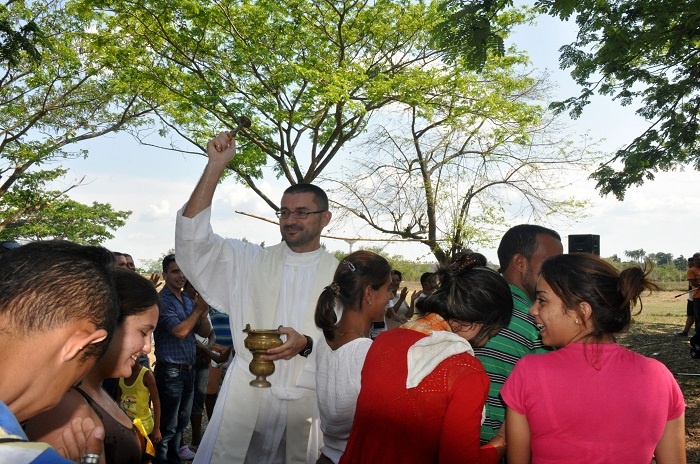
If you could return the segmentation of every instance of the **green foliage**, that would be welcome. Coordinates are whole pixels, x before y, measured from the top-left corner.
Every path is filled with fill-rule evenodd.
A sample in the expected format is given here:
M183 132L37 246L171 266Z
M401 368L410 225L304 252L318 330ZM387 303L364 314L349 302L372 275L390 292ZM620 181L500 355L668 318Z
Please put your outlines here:
M417 262L408 259L401 255L396 254L392 255L387 254L381 247L371 247L361 247L360 249L376 253L387 259L392 269L396 269L402 273L402 277L404 281L419 281L422 274L426 272L434 272L436 268L436 263ZM331 253L340 261L350 253L337 250Z
M569 110L572 117L578 117L595 92L614 98L623 105L640 104L636 112L650 123L649 127L626 147L616 152L612 160L599 166L592 176L602 195L611 193L621 200L629 187L654 179L654 173L659 170L668 171L684 165L690 165L700 170L700 154L698 142L700 134L700 17L700 1L656 0L577 1L539 0L539 5L548 13L566 19L574 15L579 29L576 42L562 47L560 61L562 68L572 68L571 75L582 88L580 95L556 104L557 111ZM619 162L623 165L619 170L613 162Z
M25 57L38 61L40 56L38 44L45 36L37 24L34 20L30 20L23 22L17 22L12 12L8 9L7 5L0 5L0 62L15 66ZM17 2L21 5L19 7L15 2L11 2L13 10L23 9L24 2Z
M236 157L229 166L238 180L251 187L274 208L275 204L259 186L264 166L271 165L279 176L291 183L310 182L317 178L334 158L344 154L342 147L363 132L370 116L398 101L409 101L430 95L443 51L431 46L429 32L442 17L434 4L404 0L384 0L373 2L326 2L318 0L259 0L251 2L232 0L193 3L185 0L145 0L134 2L119 0L76 0L72 4L86 18L95 22L106 49L133 68L131 80L151 85L148 99L156 106L166 131L174 131L201 150L216 128L232 127L241 115L249 116L253 123L251 129L240 132Z
M123 225L130 212L113 211L109 205L102 204L82 205L70 200L66 193L81 183L82 179L59 189L53 188L67 172L56 165L62 159L86 156L82 151L64 151L71 144L141 123L141 117L149 111L138 99L138 85L123 88L117 78L120 67L110 57L100 55L94 45L100 38L89 30L89 24L81 21L65 9L63 2L39 0L31 2L20 1L7 3L0 10L0 56L5 52L13 54L0 62L0 176L0 235L6 238L67 238L84 243L99 243L112 236L109 231Z
M624 253L627 257L637 262L642 262L646 256L646 252L642 249L638 249L636 250L625 250Z
M674 259L673 260L673 264L676 268L677 269L681 271L686 271L688 268L688 258L686 258L681 254L680 256Z
M144 272L150 274L162 274L162 262L165 257L171 254L174 254L175 252L174 248L172 248L161 254L158 258L154 259L146 259L140 260L143 266L140 272Z
M595 156L588 147L580 148L562 135L557 124L535 99L546 99L546 87L542 81L518 72L517 68L528 59L523 55L512 51L508 56L491 59L479 74L469 71L459 63L435 65L431 76L422 81L428 92L419 89L395 103L393 115L385 114L381 124L371 126L363 148L373 156L359 156L354 165L346 167L344 180L336 181L337 187L328 190L335 206L343 212L338 217L360 219L379 232L418 241L426 245L439 262L444 262L462 251L492 244L518 214L529 215L532 221L546 222L558 218L575 219L585 203L572 198L562 198L557 195L566 184L565 172L584 170Z
M551 108L558 112L568 111L572 118L578 118L596 93L610 97L623 105L638 105L636 113L650 122L648 128L625 147L617 151L609 161L600 165L591 177L602 195L612 194L622 201L627 189L653 179L655 172L672 170L688 165L700 171L700 23L700 0L681 1L675 0L535 0L535 8L564 20L574 18L578 29L576 40L560 49L560 66L571 69L571 75L581 88L580 95L552 104ZM464 48L467 56L477 55L477 63L484 59L486 46L494 33L498 18L513 5L509 0L443 0L442 4L452 15L437 31L438 40L461 44L472 38L477 51L473 53L471 45Z
M616 255L603 259L620 271L633 266L645 266L652 269L650 276L663 290L683 291L687 286L686 274L687 266L687 259L681 255L679 258L674 259L671 253L658 252L646 254L643 249L636 250L628 250L623 253L633 261L622 262Z
M438 48L444 49L444 59L448 62L463 60L467 68L471 70L482 71L490 58L498 58L506 55L505 39L509 34L513 26L531 19L532 11L522 7L515 9L511 0L442 0L438 7L444 18L430 31L434 42Z

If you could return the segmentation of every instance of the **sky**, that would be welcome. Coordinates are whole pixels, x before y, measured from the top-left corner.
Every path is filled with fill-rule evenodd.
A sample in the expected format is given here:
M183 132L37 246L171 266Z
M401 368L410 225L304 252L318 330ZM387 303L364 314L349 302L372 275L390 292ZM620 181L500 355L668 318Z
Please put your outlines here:
M131 253L139 267L146 260L157 259L174 246L174 229L176 212L186 202L206 163L204 156L179 154L140 145L127 134L115 134L82 143L79 147L90 151L89 158L61 163L69 169L66 183L85 176L85 184L71 191L70 196L80 202L109 202L115 209L134 211L126 225L114 232L115 238L102 244L111 250ZM687 170L658 174L655 180L630 189L622 202L612 197L600 198L592 181L587 180L589 172L581 172L580 179L564 193L591 200L591 206L583 212L579 221L557 226L567 252L568 236L572 234L592 234L600 236L601 256L624 255L625 250L644 249L647 253L662 252L686 256L700 250L693 219L700 206L700 197L690 194L699 178L699 172ZM212 226L219 235L275 244L280 238L278 226L235 213L241 211L275 220L271 209L251 191L231 179L218 186L213 206ZM543 16L535 25L519 27L510 39L530 55L534 69L551 72L551 80L557 84L554 99L577 95L577 88L566 71L558 70L558 48L573 39L576 26ZM595 97L580 119L574 121L565 116L563 121L570 130L599 141L605 151L611 152L629 143L647 124L634 115L633 108L624 108L607 98ZM372 246L383 246L386 252L424 261L433 261L424 244L387 244L383 242L360 242ZM344 241L323 239L328 250L350 251L350 245ZM279 198L286 185L272 180L267 181L266 191L272 192L272 198ZM330 235L355 236L351 229L334 228L331 222ZM492 262L497 262L495 247L478 249ZM213 127L213 134L222 129Z

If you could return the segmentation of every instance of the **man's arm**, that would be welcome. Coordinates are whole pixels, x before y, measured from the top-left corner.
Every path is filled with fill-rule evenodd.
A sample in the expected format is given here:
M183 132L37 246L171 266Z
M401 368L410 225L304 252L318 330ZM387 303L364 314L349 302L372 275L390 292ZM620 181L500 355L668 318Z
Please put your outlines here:
M230 138L228 132L223 132L207 143L208 162L198 183L192 193L183 212L183 216L189 218L194 217L212 204L213 196L217 185L227 165L231 160L235 154L235 138Z
M171 329L171 334L178 339L184 339L193 329L194 331L196 325L200 320L203 314L204 313L208 312L208 304L201 298L195 298L195 305L194 309L186 319ZM211 331L211 327L209 324L209 328Z

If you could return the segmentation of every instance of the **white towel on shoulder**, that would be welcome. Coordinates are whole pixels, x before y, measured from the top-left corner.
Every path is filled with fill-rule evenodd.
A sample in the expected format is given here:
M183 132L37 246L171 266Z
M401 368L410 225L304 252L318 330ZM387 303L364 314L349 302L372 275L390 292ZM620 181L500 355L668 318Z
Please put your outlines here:
M409 349L407 354L408 372L406 383L406 389L414 388L438 366L444 360L454 355L466 352L474 356L474 352L469 342L458 335L451 332L443 331L432 331L430 335L421 339Z

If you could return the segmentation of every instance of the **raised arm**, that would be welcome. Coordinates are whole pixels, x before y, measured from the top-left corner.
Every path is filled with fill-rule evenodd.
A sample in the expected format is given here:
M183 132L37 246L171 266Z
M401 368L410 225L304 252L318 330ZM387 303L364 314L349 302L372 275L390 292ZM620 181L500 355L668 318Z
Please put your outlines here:
M231 160L235 154L235 138L231 138L228 132L223 132L207 143L208 162L198 183L192 193L183 212L183 217L192 218L211 205L216 187L227 165Z
M171 334L178 339L183 339L193 330L194 330L198 322L202 325L202 316L208 312L208 305L202 298L198 297L195 300L195 305L194 309L186 319L175 326L171 330ZM209 324L209 330L211 330L211 326ZM208 320L204 322L208 324Z

